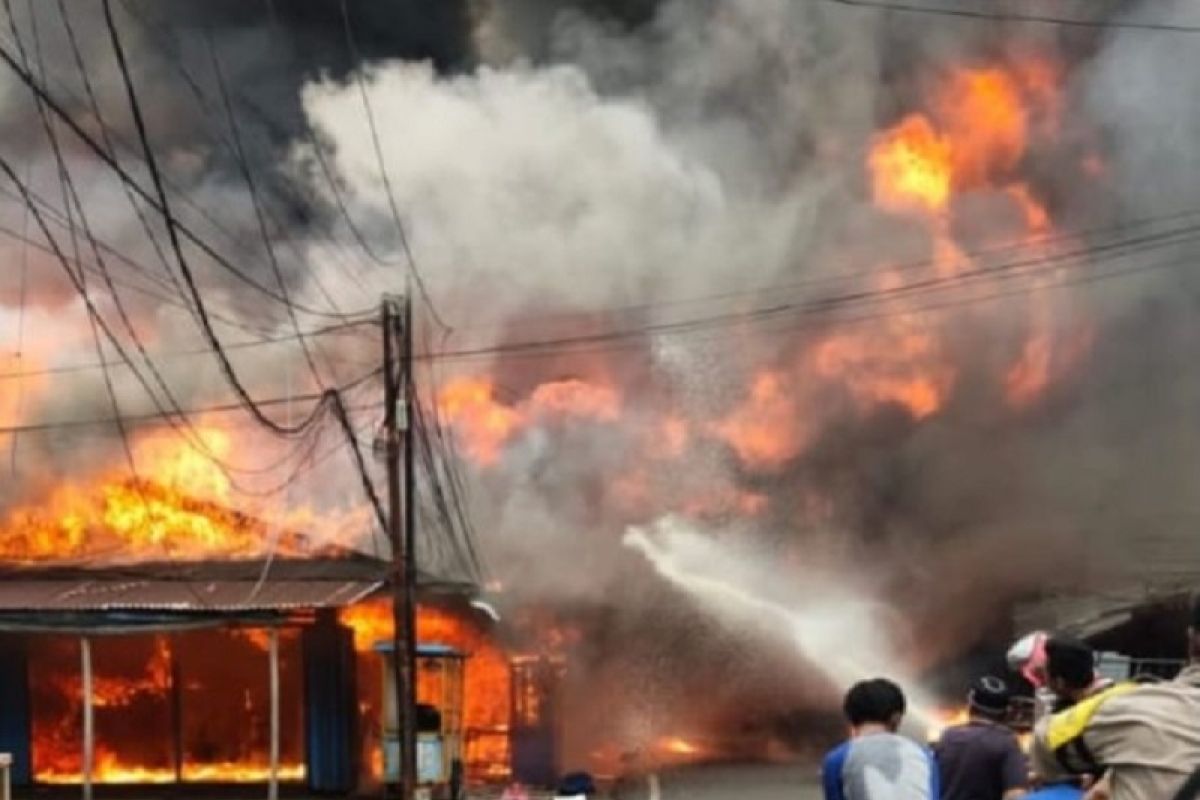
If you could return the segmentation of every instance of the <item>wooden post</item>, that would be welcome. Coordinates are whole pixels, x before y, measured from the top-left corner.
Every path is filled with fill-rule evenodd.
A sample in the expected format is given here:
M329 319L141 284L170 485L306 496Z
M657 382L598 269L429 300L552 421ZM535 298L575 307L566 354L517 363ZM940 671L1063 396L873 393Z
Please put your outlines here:
M11 770L13 761L11 753L0 753L0 771L2 771L2 781L0 781L0 800L11 800Z
M279 781L278 772L280 753L279 667L279 644L278 627L272 626L269 630L269 658L270 680L269 688L270 700L270 726L269 781L268 800L278 800L279 792Z
M393 668L397 730L399 737L399 787L401 800L413 800L417 783L416 688L416 594L415 530L414 403L412 357L413 335L411 297L405 297L402 312L394 298L384 297L381 310L381 326L383 335L384 419L385 457L388 505L388 534L392 546Z
M177 787L183 784L184 751L182 701L183 685L178 648L178 635L172 633L169 637L171 680L171 697L173 752L176 783Z
M82 705L83 715L82 794L84 800L92 800L93 793L94 747L93 682L90 639L85 636L81 638Z

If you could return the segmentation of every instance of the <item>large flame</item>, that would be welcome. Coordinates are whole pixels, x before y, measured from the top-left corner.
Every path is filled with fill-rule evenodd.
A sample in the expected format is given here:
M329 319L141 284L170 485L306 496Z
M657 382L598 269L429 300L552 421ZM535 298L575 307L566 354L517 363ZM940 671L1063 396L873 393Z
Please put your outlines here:
M12 509L0 525L0 559L12 562L81 561L99 558L109 562L257 558L269 552L292 556L310 554L313 540L323 544L350 543L363 512L359 510L344 515L319 513L305 505L262 500L245 512L234 510L235 503L245 509L248 504L234 497L229 477L215 461L228 459L234 450L232 434L213 423L196 426L198 445L180 438L171 430L156 430L140 435L132 449L133 475L126 461L85 481L63 482L37 504Z
M186 782L251 783L266 781L270 773L267 734L267 696L265 658L261 649L238 631L189 632L172 639L162 635L93 640L94 676L92 698L96 722L92 780L108 784L168 784L180 778ZM68 639L39 639L31 650L32 750L34 779L43 784L78 784L82 779L82 747L80 727L82 682L78 670L77 643ZM298 705L284 704L283 751L277 774L282 781L303 781ZM285 691L299 689L299 638L295 631L281 632L281 674ZM181 724L183 764L174 764L171 698L173 676L172 659L181 656Z

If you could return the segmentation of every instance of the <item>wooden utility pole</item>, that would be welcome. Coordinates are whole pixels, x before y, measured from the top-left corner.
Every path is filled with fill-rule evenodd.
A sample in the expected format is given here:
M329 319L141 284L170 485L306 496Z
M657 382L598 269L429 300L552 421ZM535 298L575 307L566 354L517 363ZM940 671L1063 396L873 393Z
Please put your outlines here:
M402 305L393 297L384 297L381 311L383 334L385 407L384 431L388 498L388 533L392 548L393 625L393 657L396 708L400 750L400 800L413 800L417 781L416 680L416 592L413 415L412 325L411 302L406 296Z

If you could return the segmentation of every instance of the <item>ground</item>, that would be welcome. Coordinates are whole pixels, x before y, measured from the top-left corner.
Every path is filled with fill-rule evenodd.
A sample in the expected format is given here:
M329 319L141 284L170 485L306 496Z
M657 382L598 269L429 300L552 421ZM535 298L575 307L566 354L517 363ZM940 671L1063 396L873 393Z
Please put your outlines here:
M812 764L800 766L755 765L733 766L709 766L678 769L639 779L630 786L620 790L612 800L820 800L821 795L817 770Z
M696 768L666 773L659 776L658 800L821 800L818 772L810 765L800 766L729 766ZM657 800L651 793L651 786L632 794L627 800Z

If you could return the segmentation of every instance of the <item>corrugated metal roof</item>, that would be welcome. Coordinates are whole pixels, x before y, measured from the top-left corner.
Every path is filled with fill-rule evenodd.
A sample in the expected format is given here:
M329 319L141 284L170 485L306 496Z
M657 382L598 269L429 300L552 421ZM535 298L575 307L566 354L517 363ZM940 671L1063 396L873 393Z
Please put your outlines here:
M97 577L71 580L59 580L11 578L0 580L0 612L161 611L183 612L284 611L338 607L354 603L379 588L383 582L375 580L243 580L122 579Z
M178 614L256 612L279 612L340 607L354 603L387 584L391 570L389 562L359 554L345 554L331 558L188 562L167 562L96 566L64 564L26 564L0 563L0 614L67 614L83 612L166 612ZM441 582L423 572L417 577L421 595L470 594L473 586Z

